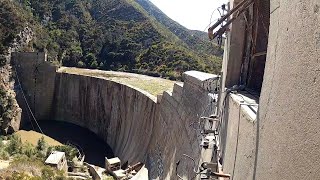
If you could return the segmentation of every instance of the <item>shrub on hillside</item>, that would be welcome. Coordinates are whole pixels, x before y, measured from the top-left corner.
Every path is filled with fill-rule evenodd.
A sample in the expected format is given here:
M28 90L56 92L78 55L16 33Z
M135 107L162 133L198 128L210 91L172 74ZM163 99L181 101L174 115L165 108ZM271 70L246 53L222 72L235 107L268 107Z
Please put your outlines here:
M9 142L7 146L6 145L6 150L11 156L13 155L20 154L22 151L22 145L21 138L19 136L15 135L11 135L9 139Z
M38 157L43 159L44 158L46 157L48 148L48 145L45 140L43 136L38 140L36 148Z

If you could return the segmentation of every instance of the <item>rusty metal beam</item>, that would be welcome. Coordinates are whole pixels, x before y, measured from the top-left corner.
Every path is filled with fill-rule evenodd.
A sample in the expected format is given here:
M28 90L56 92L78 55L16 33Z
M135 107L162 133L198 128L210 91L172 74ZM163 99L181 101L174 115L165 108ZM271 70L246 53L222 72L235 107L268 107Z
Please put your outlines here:
M224 26L219 29L216 33L212 34L209 33L209 37L211 40L215 38L219 35L222 35L226 30L230 24L240 16L240 14L242 14L253 2L253 0L250 1L246 4L244 5L242 9L240 9L234 17L227 22Z
M213 30L217 27L222 23L235 12L239 9L245 5L245 7L252 3L254 1L252 0L244 0L242 1L238 4L231 10L219 20L213 25L208 29L209 38L211 39L215 39L214 38L210 38L210 34L212 37L213 33Z

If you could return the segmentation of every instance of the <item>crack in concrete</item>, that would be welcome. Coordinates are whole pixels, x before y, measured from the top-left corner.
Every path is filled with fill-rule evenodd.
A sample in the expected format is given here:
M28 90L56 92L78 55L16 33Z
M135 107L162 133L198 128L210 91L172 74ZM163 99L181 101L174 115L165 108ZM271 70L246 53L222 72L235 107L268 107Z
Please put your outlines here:
M279 6L278 6L273 10L270 12L270 15L274 13L274 12L280 8L280 3L279 1Z

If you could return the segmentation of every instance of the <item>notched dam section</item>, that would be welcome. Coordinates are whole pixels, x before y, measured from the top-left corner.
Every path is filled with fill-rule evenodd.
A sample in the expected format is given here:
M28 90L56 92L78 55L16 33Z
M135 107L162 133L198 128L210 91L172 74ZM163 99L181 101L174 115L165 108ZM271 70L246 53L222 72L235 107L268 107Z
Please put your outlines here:
M208 116L212 114L216 104L213 92L216 86L217 76L210 74L194 71L190 71L183 74L184 83L176 83L172 91L166 91L157 98L143 91L128 85L112 81L107 79L61 72L56 70L52 71L53 66L46 62L44 58L41 62L35 53L18 53L13 60L19 68L17 69L19 77L23 77L21 81L21 85L28 97L28 103L34 105L32 109L39 121L54 120L68 122L89 129L109 144L115 154L124 162L131 164L139 162L144 162L149 171L149 179L176 179L177 173L187 179L194 176L192 162L181 159L183 153L193 157L197 162L210 161L211 159L203 159L199 145L201 140L199 131L190 125L198 123L201 116ZM27 113L27 109L20 100L23 111ZM180 165L176 173L176 162L180 160ZM32 78L41 77L42 81L36 81ZM32 74L39 67L36 75ZM27 116L24 116L22 121L26 121Z

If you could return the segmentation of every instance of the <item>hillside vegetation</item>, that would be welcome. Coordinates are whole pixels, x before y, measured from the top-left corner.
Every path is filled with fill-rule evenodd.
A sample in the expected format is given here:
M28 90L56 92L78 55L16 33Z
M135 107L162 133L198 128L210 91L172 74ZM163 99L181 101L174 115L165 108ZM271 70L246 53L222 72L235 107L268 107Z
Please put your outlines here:
M190 31L169 18L147 0L0 0L0 134L6 134L12 132L10 125L19 110L13 90L13 73L9 64L9 49L15 46L14 51L47 51L49 61L63 66L132 72L166 78L173 80L180 80L182 72L189 70L197 70L212 73L220 72L222 50L213 43L206 40L202 32ZM28 45L16 46L20 42L25 40L18 34L27 27L32 30L32 40Z
M222 56L223 50L213 41L209 41L207 33L201 31L195 30L190 30L188 29L171 19L158 8L148 0L136 0L136 2L140 4L148 13L150 16L154 18L160 23L166 27L174 34L180 39L191 49L200 56L207 55L211 55Z
M0 160L2 161L9 162L9 166L4 168L0 166L0 179L13 180L68 180L64 173L44 164L44 162L50 153L55 150L64 150L69 161L76 156L77 151L73 148L69 146L64 145L56 146L49 146L43 137L39 139L35 145L28 143L29 142L23 143L19 135L12 135L10 136L0 136Z
M41 50L46 49L49 55L49 60L60 62L63 66L91 68L95 69L128 71L175 79L180 78L181 73L187 70L197 70L215 73L219 71L221 64L221 50L213 44L198 37L182 26L176 23L170 19L148 1L144 0L132 1L134 0L72 0L67 1L57 0L18 0L14 1L4 0L1 3L13 8L6 11L1 11L0 18L1 26L4 24L1 21L10 21L11 25L5 31L1 31L0 37L3 45L8 44L20 28L19 27L27 23L32 26L35 31L35 38L29 49Z

